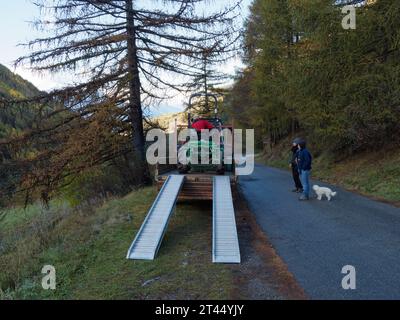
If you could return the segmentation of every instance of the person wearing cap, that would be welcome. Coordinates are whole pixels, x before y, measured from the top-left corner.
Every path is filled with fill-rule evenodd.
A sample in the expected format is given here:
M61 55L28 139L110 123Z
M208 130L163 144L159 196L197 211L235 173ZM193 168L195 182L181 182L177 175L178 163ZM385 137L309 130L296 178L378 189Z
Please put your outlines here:
M192 128L194 128L197 132L201 132L203 130L210 130L214 128L214 125L209 122L208 120L203 119L193 120Z
M301 193L303 192L303 188L302 184L300 180L300 176L296 159L297 159L297 154L299 151L298 145L300 141L300 139L295 139L293 142L291 150L290 166L292 170L292 174L295 186L295 189L292 190L292 192Z
M214 125L209 122L210 121L203 119L192 120L192 128L196 130L198 137L198 138L200 141L202 137L201 136L203 130L210 130L214 128Z
M307 146L306 140L300 139L302 140L298 141L299 150L297 154L297 164L301 181L303 188L303 193L299 200L302 201L309 200L310 192L310 185L309 181L310 175L312 168L312 157L306 146Z

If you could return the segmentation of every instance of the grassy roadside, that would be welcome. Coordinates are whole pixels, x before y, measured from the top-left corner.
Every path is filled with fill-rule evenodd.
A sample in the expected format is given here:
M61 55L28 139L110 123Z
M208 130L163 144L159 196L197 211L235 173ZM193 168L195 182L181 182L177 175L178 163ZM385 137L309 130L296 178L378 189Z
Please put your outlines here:
M169 300L226 299L305 299L305 294L276 252L259 226L238 189L233 190L242 264L225 265L211 263L211 247L212 221L211 202L201 202L179 203L175 214L171 220L156 261L128 261L124 258L131 243L156 195L156 189L151 187L133 192L125 197L112 199L75 210L61 201L51 203L50 210L45 210L39 205L30 206L27 210L17 209L0 212L0 299L165 299ZM41 286L42 275L41 270L44 265L52 265L56 268L57 286L56 291L44 291Z
M400 149L388 148L378 151L365 152L345 159L335 163L328 154L323 153L315 157L313 168L313 178L329 183L341 186L347 189L373 198L400 206ZM291 140L287 139L278 144L269 154L258 155L257 161L272 166L284 169L288 169L289 152ZM309 149L312 153L312 144Z
M7 212L0 222L0 282L2 299L203 299L229 299L233 288L232 271L228 266L211 264L211 240L209 236L211 227L211 205L180 204L172 220L157 259L151 262L137 261L127 261L125 258L127 250L142 222L156 194L156 189L151 187L134 192L123 198L108 201L95 208L88 208L75 211L62 202L53 203L50 210L43 210L39 205L31 206L27 210L17 209ZM41 288L41 268L48 263L56 268L57 286L56 291L46 291Z

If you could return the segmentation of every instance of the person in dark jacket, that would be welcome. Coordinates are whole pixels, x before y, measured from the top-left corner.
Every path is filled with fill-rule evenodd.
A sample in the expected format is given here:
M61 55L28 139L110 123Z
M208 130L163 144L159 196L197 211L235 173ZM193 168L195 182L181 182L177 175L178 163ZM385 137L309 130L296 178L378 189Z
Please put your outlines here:
M195 120L192 125L192 129L193 127L197 132L201 132L203 130L210 130L214 128L214 127L208 120L202 119L198 119L200 120Z
M192 120L192 128L196 130L198 137L199 140L203 139L202 138L202 130L210 130L214 128L213 124L212 124L207 120L201 119L197 119L199 120Z
M299 151L298 144L300 141L300 139L295 139L293 142L291 152L290 166L292 170L292 174L295 186L295 189L291 192L302 193L303 191L303 187L300 178L299 172L297 164L297 154Z
M310 153L307 149L306 146L306 141L302 139L299 143L299 151L297 154L297 163L300 177L302 185L303 185L303 194L300 198L299 200L303 201L305 200L309 200L310 192L310 185L309 181L310 175L312 168L312 157Z

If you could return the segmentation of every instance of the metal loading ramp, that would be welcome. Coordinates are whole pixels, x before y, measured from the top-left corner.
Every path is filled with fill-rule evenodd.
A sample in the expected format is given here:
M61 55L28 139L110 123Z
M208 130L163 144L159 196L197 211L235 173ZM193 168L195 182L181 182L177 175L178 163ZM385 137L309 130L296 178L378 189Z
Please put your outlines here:
M213 246L212 250L213 260L214 263L239 263L241 262L236 223L231 189L230 178L226 176L215 176L213 182Z
M158 195L134 240L127 254L127 259L146 260L153 260L157 254L168 225L171 216L174 210L178 196L183 184L185 177L178 175L171 175L166 180Z

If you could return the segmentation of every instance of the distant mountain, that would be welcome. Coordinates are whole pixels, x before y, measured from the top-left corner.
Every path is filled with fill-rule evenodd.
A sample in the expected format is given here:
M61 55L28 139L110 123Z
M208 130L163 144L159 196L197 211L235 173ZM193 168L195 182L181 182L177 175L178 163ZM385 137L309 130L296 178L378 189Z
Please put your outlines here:
M32 127L34 117L33 106L28 105L16 106L9 105L4 107L0 107L0 140L6 138L11 134ZM33 97L41 93L35 86L26 80L10 71L8 68L0 64L0 99L20 99ZM8 147L0 145L0 187L7 186L18 180L16 173L9 166L12 160L12 157ZM2 204L3 200L0 194L0 207ZM7 191L12 193L12 190Z
M41 92L33 84L12 72L6 67L0 64L0 97L7 98L27 98L32 97L39 94Z
M33 85L33 84L12 72L6 67L0 64L0 98L13 99L20 99L34 97L42 92ZM31 126L33 117L33 114L29 107L19 108L15 107L0 108L0 138L7 136L11 131L17 129L17 130L24 129Z
M153 120L157 123L163 128L167 130L167 132L174 132L175 130L175 125L179 126L182 125L187 125L187 114L183 112L178 112L180 113L169 113L158 116L153 118Z

